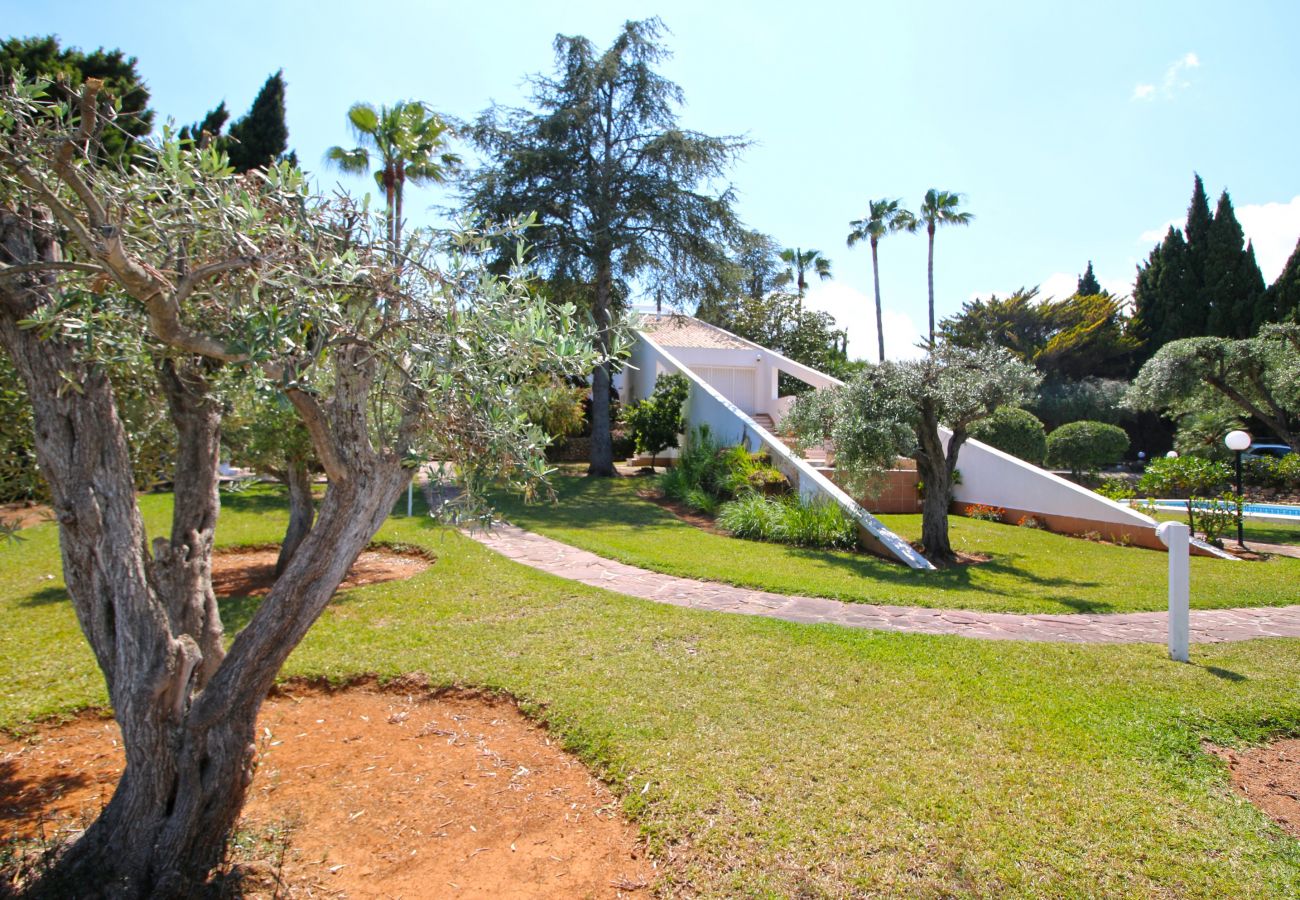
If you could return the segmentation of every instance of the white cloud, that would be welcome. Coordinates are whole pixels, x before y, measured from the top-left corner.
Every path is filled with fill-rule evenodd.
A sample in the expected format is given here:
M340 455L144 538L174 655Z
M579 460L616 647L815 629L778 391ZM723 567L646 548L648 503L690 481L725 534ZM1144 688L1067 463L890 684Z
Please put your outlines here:
M1145 231L1139 236L1138 240L1145 244L1153 244L1162 242L1167 234L1170 227L1182 228L1186 220L1180 220L1172 219L1161 226Z
M1288 203L1277 202L1245 205L1236 209L1236 215L1248 239L1252 242L1257 260L1266 282L1271 284L1280 274L1300 238L1300 196L1296 196Z
M878 355L876 331L874 297L848 285L834 281L827 281L811 286L803 300L807 308L828 313L835 318L837 325L849 332L849 358L860 358L875 361ZM923 329L917 325L909 315L890 308L887 301L882 313L886 355L890 359L918 358L923 352L915 346L923 336Z
M1168 66L1159 85L1148 83L1139 83L1135 85L1131 99L1135 101L1152 101L1158 98L1169 99L1179 92L1192 86L1187 73L1193 69L1199 68L1200 64L1198 56L1193 52L1189 52Z
M1267 283L1271 283L1278 277L1300 238L1300 195L1287 202L1242 205L1234 210L1247 239L1251 241L1262 273ZM1178 219L1169 221L1160 227L1144 231L1138 240L1147 245L1162 241L1170 226L1182 228L1185 220Z

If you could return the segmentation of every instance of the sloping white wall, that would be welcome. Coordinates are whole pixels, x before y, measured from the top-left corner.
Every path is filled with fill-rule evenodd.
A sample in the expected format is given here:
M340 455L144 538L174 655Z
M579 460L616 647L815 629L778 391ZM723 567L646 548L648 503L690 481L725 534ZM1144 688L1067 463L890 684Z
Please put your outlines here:
M801 497L807 499L823 497L844 509L881 549L916 569L933 569L932 565L905 541L889 530L836 485L791 451L788 447L692 372L687 365L642 333L638 345L644 345L640 356L634 349L633 358L641 372L681 373L689 382L686 416L688 432L706 424L715 440L723 446L743 444L752 452L767 451L777 469L796 487Z
M1152 530L1158 525L1154 519L1002 451L969 438L960 449L958 464L963 482L954 488L954 501L968 504L983 504L1018 510ZM940 435L946 448L951 432L944 427Z

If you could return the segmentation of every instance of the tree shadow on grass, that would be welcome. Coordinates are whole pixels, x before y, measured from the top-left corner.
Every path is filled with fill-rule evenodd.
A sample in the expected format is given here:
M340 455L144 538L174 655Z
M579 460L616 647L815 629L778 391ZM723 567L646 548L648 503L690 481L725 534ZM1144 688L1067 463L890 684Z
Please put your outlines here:
M223 509L243 513L256 514L272 512L287 513L288 507L286 494L280 485L268 485L238 492L222 492L221 503Z
M65 588L49 586L37 590L23 597L18 601L18 605L25 607L32 607L48 605L68 601L69 596Z

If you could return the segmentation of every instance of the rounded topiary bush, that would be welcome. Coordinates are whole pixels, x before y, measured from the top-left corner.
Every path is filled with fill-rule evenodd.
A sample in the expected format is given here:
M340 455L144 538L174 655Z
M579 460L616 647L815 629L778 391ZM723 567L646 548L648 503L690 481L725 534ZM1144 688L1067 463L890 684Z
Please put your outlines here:
M1015 407L1000 407L991 416L977 421L970 427L970 436L975 439L1033 464L1042 465L1047 453L1047 437L1043 423L1031 413Z
M1094 472L1105 466L1119 462L1129 447L1129 438L1123 429L1106 423L1085 420L1064 424L1047 435L1047 460L1050 465L1067 468L1075 475Z

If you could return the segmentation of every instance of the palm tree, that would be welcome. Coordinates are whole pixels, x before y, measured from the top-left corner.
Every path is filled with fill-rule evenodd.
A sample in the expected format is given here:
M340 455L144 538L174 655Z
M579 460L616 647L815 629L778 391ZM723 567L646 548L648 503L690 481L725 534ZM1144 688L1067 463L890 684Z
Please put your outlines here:
M371 168L371 150L377 154L379 167L374 173L377 184L385 193L388 236L391 252L396 256L401 241L403 190L408 180L415 184L445 182L448 172L460 164L459 156L445 151L452 133L448 124L421 101L400 101L391 107L381 105L378 109L368 103L356 103L348 111L349 123L359 143L356 148L331 147L326 153L326 161L351 174L364 174Z
M901 200L880 199L869 202L869 212L867 217L849 222L852 228L847 239L847 246L852 248L858 241L869 240L872 256L879 361L884 362L885 350L883 336L883 323L878 264L878 244L880 239L887 234L899 231L915 232L919 226L919 222L911 212L901 206Z
M929 345L933 348L935 331L933 261L935 232L939 225L968 225L974 218L973 213L957 210L961 199L961 194L931 188L926 192L917 218L919 223L924 223L928 235L929 245L928 268L929 310Z
M799 248L788 248L781 251L779 258L790 267L780 279L780 283L788 284L792 281L796 282L798 301L798 311L802 314L802 300L806 293L807 285L805 275L811 270L824 282L832 277L830 260L814 249L804 251Z

